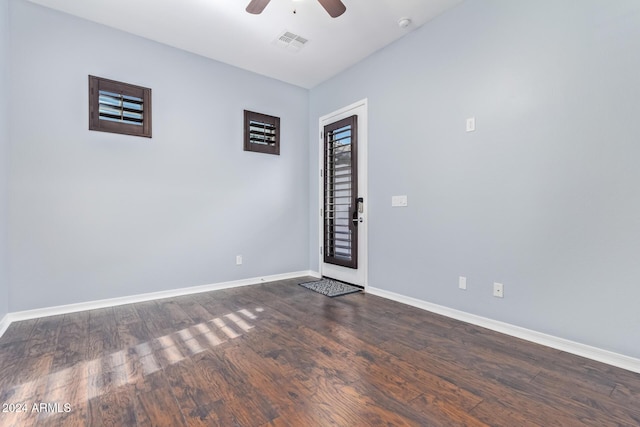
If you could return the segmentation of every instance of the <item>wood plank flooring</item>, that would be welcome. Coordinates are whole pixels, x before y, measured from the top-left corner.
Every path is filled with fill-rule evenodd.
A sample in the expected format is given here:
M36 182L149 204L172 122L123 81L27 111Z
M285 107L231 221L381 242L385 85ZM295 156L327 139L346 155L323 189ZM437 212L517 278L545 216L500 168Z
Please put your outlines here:
M370 295L359 293L331 299L296 285L313 278L303 278L13 323L0 340L0 405L0 426L455 426L640 426L640 375L504 335Z

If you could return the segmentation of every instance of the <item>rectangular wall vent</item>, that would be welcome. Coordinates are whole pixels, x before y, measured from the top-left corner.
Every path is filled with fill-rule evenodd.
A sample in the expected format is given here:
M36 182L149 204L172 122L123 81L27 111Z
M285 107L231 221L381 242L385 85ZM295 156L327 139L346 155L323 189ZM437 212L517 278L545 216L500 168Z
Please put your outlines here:
M297 52L301 50L309 41L309 40L301 36L285 30L273 41L273 44L282 48L293 52Z

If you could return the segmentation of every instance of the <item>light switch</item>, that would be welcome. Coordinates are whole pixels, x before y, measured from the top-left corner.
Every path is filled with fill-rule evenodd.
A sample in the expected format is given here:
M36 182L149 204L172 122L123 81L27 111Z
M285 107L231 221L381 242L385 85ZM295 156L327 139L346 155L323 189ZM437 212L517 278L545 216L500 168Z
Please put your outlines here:
M466 119L466 130L467 132L471 132L475 131L475 117L471 117Z
M408 204L407 195L401 195L397 196L392 196L392 207L406 207Z

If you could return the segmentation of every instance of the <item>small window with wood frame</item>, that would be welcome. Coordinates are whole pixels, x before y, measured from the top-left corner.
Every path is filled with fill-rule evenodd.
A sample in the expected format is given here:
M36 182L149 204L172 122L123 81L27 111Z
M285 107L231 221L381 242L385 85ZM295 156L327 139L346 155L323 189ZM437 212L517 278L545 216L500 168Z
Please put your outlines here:
M117 133L151 138L151 89L143 87L93 76L89 76L89 130Z
M244 150L263 153L280 155L280 118L255 112L244 110Z

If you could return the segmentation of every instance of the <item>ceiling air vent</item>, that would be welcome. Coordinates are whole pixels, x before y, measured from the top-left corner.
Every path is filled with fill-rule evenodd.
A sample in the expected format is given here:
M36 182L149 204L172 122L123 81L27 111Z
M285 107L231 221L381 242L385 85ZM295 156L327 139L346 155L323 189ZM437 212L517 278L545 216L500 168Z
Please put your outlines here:
M285 30L275 39L273 43L281 48L295 52L299 51L310 41L298 35Z

